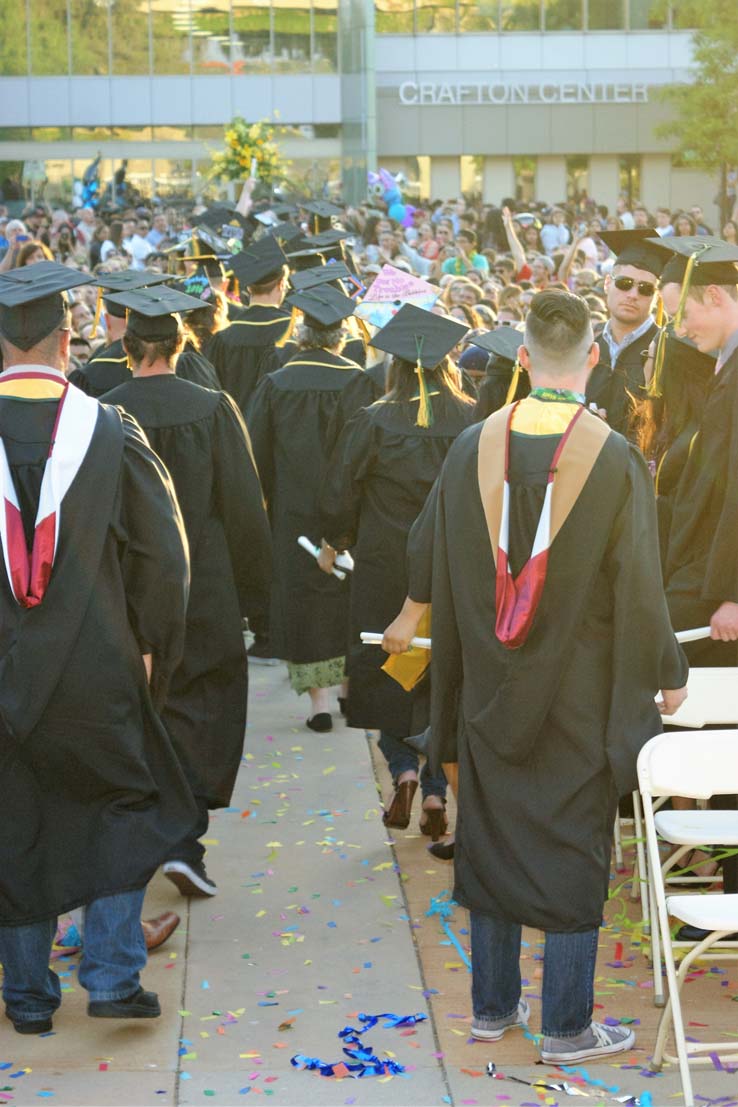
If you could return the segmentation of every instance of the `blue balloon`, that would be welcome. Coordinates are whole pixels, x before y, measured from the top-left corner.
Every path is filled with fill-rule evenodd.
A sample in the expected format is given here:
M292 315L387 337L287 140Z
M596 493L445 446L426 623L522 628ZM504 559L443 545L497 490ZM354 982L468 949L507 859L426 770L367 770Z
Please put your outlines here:
M404 204L400 203L394 203L389 209L388 214L390 219L399 223L403 222L406 216L406 209Z

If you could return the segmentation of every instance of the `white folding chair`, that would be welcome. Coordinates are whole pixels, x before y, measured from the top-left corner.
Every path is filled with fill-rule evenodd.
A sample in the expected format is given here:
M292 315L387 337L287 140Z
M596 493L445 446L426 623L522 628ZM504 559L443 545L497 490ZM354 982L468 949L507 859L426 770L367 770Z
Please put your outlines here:
M700 732L671 732L652 738L642 749L638 759L638 781L643 802L650 884L656 915L653 931L659 930L665 966L669 998L660 1020L652 1066L658 1072L664 1059L678 1063L686 1107L694 1107L689 1062L709 1062L727 1048L726 1043L688 1043L685 1038L681 1004L681 989L690 967L697 958L738 959L738 941L724 941L729 934L738 931L738 895L700 894L667 895L659 852L657 822L664 826L664 816L676 816L689 821L691 845L705 846L738 844L738 812L708 811L654 812L654 798L674 795L706 800L714 795L738 793L738 733L734 730ZM690 943L672 943L669 925L670 915L679 921L709 931L708 936L685 953L677 972L674 960L673 945L689 947ZM672 1024L676 1046L676 1058L666 1052L667 1037ZM721 1056L722 1060L738 1060L737 1054ZM683 822L678 833L685 832Z

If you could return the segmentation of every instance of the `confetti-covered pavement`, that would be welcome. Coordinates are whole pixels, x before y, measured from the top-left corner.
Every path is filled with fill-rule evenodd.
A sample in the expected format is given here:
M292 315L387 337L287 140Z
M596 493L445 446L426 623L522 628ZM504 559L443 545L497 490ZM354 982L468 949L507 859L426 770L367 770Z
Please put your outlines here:
M303 727L307 698L297 699L288 688L284 666L251 668L250 726L233 807L214 813L208 835L208 870L220 890L215 898L186 901L160 876L149 889L145 913L149 917L174 908L183 922L171 940L151 957L143 982L160 994L164 1015L157 1021L119 1022L86 1018L86 995L76 982L77 956L57 959L64 997L51 1034L34 1039L16 1035L8 1023L0 1031L0 1104L30 1105L46 1098L52 1107L183 1105L374 1105L515 1107L580 1103L593 1107L637 1094L643 1107L682 1103L676 1072L653 1075L647 1067L658 1015L652 1003L649 975L623 873L613 872L613 897L601 939L596 986L596 1017L632 1023L638 1038L633 1052L569 1073L537 1063L536 1043L516 1029L495 1045L473 1042L469 1035L468 919L462 910L427 916L431 901L441 908L452 883L452 866L433 860L417 827L419 796L410 828L387 839L377 790L389 795L387 772L362 732L343 728L336 708L333 733L317 735ZM688 1035L729 1042L738 1040L738 966L730 963L696 970L685 990ZM715 1060L693 1076L701 1107L738 1107L738 1074ZM539 1028L543 935L526 931L521 970L532 1009L531 1033ZM578 1096L487 1077L490 1060L500 1073L528 1081L569 1082ZM398 1015L367 1023L361 1015Z

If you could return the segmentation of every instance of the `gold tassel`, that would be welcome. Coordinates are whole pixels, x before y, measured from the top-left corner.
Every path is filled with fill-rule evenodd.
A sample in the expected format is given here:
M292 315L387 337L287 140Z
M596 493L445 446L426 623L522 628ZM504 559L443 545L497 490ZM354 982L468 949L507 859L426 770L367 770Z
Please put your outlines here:
M419 395L419 404L418 413L415 425L425 428L432 426L434 420L432 406L421 359L424 339L421 335L420 339L416 338L417 357L415 371L418 377Z
M296 327L299 311L300 310L293 306L291 313L289 324L285 333L279 340L275 342L275 347L282 349L291 338L294 333Z
M665 359L666 341L667 332L666 327L662 327L658 337L654 360L654 364L652 376L647 388L647 395L651 398L660 398L662 394L662 382L663 368Z
M662 328L664 323L664 306L662 297L659 294L658 298L657 309L655 319L656 325L660 328Z
M99 286L98 288L95 312L92 330L90 336L91 339L95 339L97 336L100 320L102 308L103 294L103 289Z
M691 284L692 275L694 267L699 257L705 250L710 249L710 245L701 246L689 257L682 282L681 292L678 306L674 321L675 327L681 326L683 315Z
M524 370L517 357L514 364L513 374L509 388L505 398L503 406L507 406L514 402L520 381L521 381Z
M371 345L371 336L365 321L360 316L354 315L352 317L356 322L358 328L367 348Z

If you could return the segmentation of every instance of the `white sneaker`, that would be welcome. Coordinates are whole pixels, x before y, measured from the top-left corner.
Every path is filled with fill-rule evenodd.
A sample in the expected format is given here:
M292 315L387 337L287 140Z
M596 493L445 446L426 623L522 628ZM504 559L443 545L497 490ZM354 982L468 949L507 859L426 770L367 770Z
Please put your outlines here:
M471 1026L471 1034L475 1039L485 1041L496 1041L502 1038L506 1030L519 1027L527 1027L530 1015L530 1008L526 999L522 998L519 1002L517 1012L505 1019L497 1020L473 1018Z
M163 872L168 878L178 888L182 895L189 896L214 896L217 892L217 886L208 876L203 861L192 865L179 859L164 863Z
M635 1033L626 1026L609 1026L593 1021L590 1027L575 1037L567 1038L543 1037L541 1049L541 1059L550 1063L564 1063L579 1062L628 1050L635 1044Z

